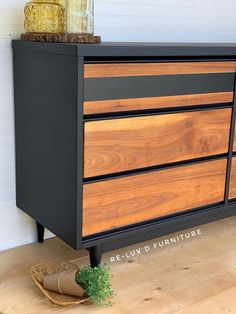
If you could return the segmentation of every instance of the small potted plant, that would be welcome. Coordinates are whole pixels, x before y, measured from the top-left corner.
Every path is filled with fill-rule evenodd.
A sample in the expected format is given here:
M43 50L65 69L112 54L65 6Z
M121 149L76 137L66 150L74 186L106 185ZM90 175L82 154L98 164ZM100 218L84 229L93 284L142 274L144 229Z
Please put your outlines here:
M81 298L86 297L90 298L96 305L109 304L111 302L105 302L108 298L114 295L110 280L110 268L106 265L101 265L93 268L89 266L84 267L81 270L77 269L64 270L64 271L45 276L43 280L43 284L44 288L48 290L57 292L61 294L73 295Z
M105 302L108 298L113 296L114 294L111 284L110 279L110 270L108 266L104 265L105 266L98 266L93 268L89 266L85 267L80 271L76 273L75 280L78 285L84 289L84 295L88 297L97 305L106 304L110 304L110 302Z

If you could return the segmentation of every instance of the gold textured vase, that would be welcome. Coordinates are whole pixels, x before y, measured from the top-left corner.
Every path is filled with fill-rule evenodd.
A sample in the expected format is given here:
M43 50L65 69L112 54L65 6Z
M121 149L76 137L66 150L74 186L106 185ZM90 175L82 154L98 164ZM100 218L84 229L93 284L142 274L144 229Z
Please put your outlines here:
M65 1L66 13L66 29L68 33L85 34L93 34L94 30L94 0L63 0Z
M65 7L61 4L61 0L31 0L30 2L26 3L24 11L25 15L25 23L24 25L26 33L50 33L54 34L59 33L64 33L65 17Z

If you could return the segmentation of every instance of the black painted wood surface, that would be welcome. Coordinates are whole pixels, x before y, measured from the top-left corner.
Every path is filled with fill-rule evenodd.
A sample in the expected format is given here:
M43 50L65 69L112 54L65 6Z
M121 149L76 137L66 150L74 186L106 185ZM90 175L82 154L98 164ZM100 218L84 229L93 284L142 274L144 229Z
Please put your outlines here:
M163 59L171 57L203 57L207 58L212 57L216 57L220 59L227 58L235 58L236 52L236 43L141 43L137 42L131 43L117 42L119 43L111 42L103 42L97 45L83 44L66 44L40 43L27 41L23 42L18 40L13 40L13 48L18 49L23 49L33 51L39 51L49 53L62 54L86 57L91 57L95 59L99 57L132 57L130 58L139 57L162 57Z
M16 147L16 190L17 206L34 218L39 224L49 229L67 243L76 249L83 248L92 248L99 245L98 249L91 249L91 252L99 252L91 256L91 260L99 263L101 252L113 249L193 226L236 214L236 202L225 200L221 203L194 209L185 213L177 214L137 224L82 238L82 222L83 210L82 206L83 172L83 123L87 118L83 116L83 103L85 99L104 99L108 97L140 97L159 94L169 94L168 85L170 77L155 78L132 77L127 80L108 79L83 79L83 63L111 62L150 62L154 60L159 62L170 61L188 60L199 61L236 60L236 44L191 44L167 43L163 44L119 43L103 43L99 45L88 45L40 43L13 41L14 55L15 113ZM173 76L174 81L171 88L177 93L184 92L205 92L217 90L230 91L235 90L235 77L230 73L217 74L183 75L182 80ZM233 109L233 115L230 134L230 144L233 140L235 113L235 101L226 105ZM228 157L227 172L230 175L232 151L232 144L229 152L223 157ZM174 109L162 109L161 114L174 112ZM218 107L215 103L206 105L204 109ZM230 178L227 174L226 191L227 196ZM128 174L120 174L120 176L135 175L135 171ZM95 180L110 180L109 176ZM178 113L187 108L177 108ZM191 163L198 163L200 160L191 160ZM196 110L190 106L188 110ZM101 117L93 117L94 121ZM169 167L176 167L175 163ZM141 115L146 115L144 110ZM88 179L85 184L90 184ZM111 112L110 118L114 118Z

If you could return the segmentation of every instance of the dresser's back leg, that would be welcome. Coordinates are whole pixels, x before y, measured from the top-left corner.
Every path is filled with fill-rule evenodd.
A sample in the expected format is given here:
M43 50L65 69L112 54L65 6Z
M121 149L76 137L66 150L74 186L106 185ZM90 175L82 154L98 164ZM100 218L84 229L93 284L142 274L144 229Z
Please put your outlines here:
M45 231L44 225L43 227L40 223L36 222L37 230L37 235L38 243L42 243L44 240L44 229Z
M91 267L95 267L99 265L100 265L102 256L102 252L101 247L99 244L98 246L96 246L89 248L90 259L90 263Z

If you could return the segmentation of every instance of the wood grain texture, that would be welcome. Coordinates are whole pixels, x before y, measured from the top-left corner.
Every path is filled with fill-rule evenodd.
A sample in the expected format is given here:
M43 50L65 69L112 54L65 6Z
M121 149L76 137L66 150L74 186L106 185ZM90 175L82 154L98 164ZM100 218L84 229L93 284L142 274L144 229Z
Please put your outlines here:
M232 160L231 170L230 183L229 197L230 199L235 198L236 198L236 157L233 157Z
M186 95L177 95L171 96L151 97L140 98L120 99L111 100L91 101L84 101L84 114L88 115L92 114L96 114L118 112L137 110L158 109L176 107L211 104L226 103L233 101L233 92L219 92L215 93L194 94Z
M236 124L235 126L234 137L233 150L235 153L236 151Z
M84 71L84 78L107 77L135 76L165 75L188 74L220 73L235 72L236 62L194 62L160 63L131 63L95 64L85 64Z
M101 42L101 37L99 36L95 36L88 34L59 34L39 33L23 33L25 34L21 34L21 39L24 40L28 41L45 42L67 43L74 43L87 44L85 43L94 44L100 44Z
M195 309L190 314L210 314L235 313L235 295L229 295L229 289L236 288L236 278L235 265L236 249L234 241L236 232L235 230L236 216L185 230L148 241L103 254L102 263L108 264L111 269L111 280L115 294L112 307L91 305L87 306L83 305L74 307L58 307L49 302L34 284L29 274L29 268L36 263L53 260L71 261L81 268L88 265L88 257L81 258L80 252L67 248L67 252L61 249L58 239L51 239L48 247L48 240L43 244L33 244L0 253L0 261L1 265L0 278L2 278L0 286L0 312L6 314L60 314L87 314L91 313L102 314L120 314L126 312L130 314L157 314L157 306L159 314L175 313L189 314L188 310ZM202 236L195 236L164 245L165 241L176 238L182 234L187 234L200 229ZM146 245L151 249L147 252L141 249L140 255L136 252ZM120 261L112 262L111 258L124 256ZM12 271L17 272L17 276L12 276ZM87 255L87 249L80 251ZM202 308L203 304L211 306ZM172 282L178 282L178 285L173 285ZM154 249L154 244L159 245ZM127 281L133 283L127 285ZM210 308L214 309L209 313ZM197 252L197 256L192 252ZM191 284L191 292L189 288Z
M226 153L228 149L231 109L218 109L214 110L210 110L172 114L128 118L96 121L85 123L84 165L84 177L89 177L163 164L217 154Z
M84 197L83 202L83 237L107 230L136 223L204 205L222 201L224 197L224 193L226 166L226 159L219 160L184 166L119 178L84 185L83 190Z

